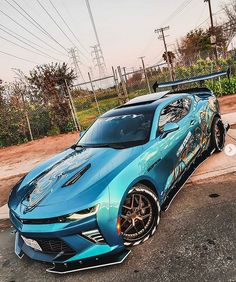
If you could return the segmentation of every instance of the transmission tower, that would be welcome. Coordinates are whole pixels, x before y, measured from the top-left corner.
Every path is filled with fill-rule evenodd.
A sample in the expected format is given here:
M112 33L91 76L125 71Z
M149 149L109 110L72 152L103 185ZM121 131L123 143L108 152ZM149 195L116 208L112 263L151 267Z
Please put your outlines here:
M85 81L79 65L80 64L81 64L79 57L78 51L76 47L72 47L74 48L70 48L68 52L70 58L72 62L72 65L75 71L77 76L77 77L78 82L81 78L84 82Z
M103 55L101 50L100 45L95 45L90 47L94 50L91 53L94 64L98 69L99 76L100 78L105 77L106 73L106 68Z
M92 54L93 61L95 62L95 66L99 67L98 68L99 76L100 78L105 76L106 74L106 66L104 57L97 31L93 16L89 1L90 0L85 0L89 15L96 39L96 45L92 46L93 49Z

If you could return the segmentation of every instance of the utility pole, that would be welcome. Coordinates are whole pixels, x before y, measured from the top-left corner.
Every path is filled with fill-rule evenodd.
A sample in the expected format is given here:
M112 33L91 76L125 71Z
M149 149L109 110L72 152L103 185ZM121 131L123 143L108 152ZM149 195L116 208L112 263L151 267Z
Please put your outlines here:
M23 104L23 109L27 124L30 136L31 141L33 140L33 136L30 122L27 108L23 91L20 89L21 96ZM19 80L21 85L23 86L26 91L29 90L28 86L28 82L25 75L24 74L21 70L16 68L12 68L13 71L17 76Z
M94 97L96 105L99 115L101 114L100 108L97 100L96 93L94 89L94 88L91 77L90 73L88 71L88 75L91 87Z
M149 93L151 93L151 90L148 77L147 74L144 62L144 58L146 57L143 56L138 58L141 59L142 63L143 70L145 77L148 88Z
M27 125L28 127L31 140L32 142L33 138L33 137L30 123L28 113L26 106L24 95L22 91L21 90L21 95L23 103L24 112L27 123Z
M81 127L77 116L76 111L74 104L68 84L66 80L67 79L64 79L65 87L66 87L66 91L68 95L69 100L69 104L73 120L75 127L77 131L81 131Z
M117 68L121 83L123 91L124 98L124 102L128 102L129 100L129 99L126 86L123 75L122 76L121 68L119 65Z
M126 85L128 81L126 71L126 67L123 67L123 71L125 79Z
M213 17L211 4L211 0L204 0L204 2L208 2L209 10L210 17L211 27L211 44L214 45L214 51L216 62L217 64L218 62L217 46L216 41L216 36L214 28Z
M168 26L161 28L157 29L156 28L154 32L159 34L159 37L158 38L163 40L163 42L166 54L167 62L170 78L173 82L174 80L172 72L170 63L168 53L167 46L165 38L166 37L164 33L164 31L169 30L169 26Z
M120 106L121 105L123 104L122 100L122 96L119 88L119 84L117 76L117 73L115 71L113 65L112 67L113 76L114 80L115 86L119 101Z

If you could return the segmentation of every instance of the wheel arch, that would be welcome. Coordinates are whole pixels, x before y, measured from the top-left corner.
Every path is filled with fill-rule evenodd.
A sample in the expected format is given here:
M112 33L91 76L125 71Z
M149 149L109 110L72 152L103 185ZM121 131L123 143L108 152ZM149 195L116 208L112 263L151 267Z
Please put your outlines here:
M148 187L149 188L155 193L159 200L160 200L159 194L157 189L155 185L151 181L146 179L143 179L139 181L133 185L133 186L137 184L142 184Z
M214 112L212 115L211 119L209 123L208 131L210 132L209 139L210 141L211 135L211 131L214 119L216 118L220 118L221 120L221 116L218 112Z
M128 193L131 188L138 184L142 184L146 186L152 190L155 194L160 202L161 200L161 198L159 193L158 188L154 183L154 181L148 177L142 176L133 180L128 186L125 191L125 192L122 197L120 203L122 203L126 197Z
M149 206L149 208L151 204L154 211L151 217L152 221L151 220L151 225L149 224L148 228L145 233L145 229L142 230L144 230L144 234L141 234L141 237L135 238L131 238L127 237L126 233L122 233L123 240L124 246L129 247L138 245L144 242L150 238L155 232L159 223L160 219L161 207L159 199L158 192L155 185L152 181L145 178L134 182L128 187L133 187L130 192L133 193L146 193L145 197L149 196L150 197ZM123 223L126 222L127 220L128 219L123 219ZM122 231L122 227L120 231L122 232L125 230L125 232L127 227ZM136 233L140 236L140 232ZM127 214L123 214L123 215L127 216ZM141 214L139 214L140 218ZM135 214L135 211L131 211L134 212Z
M215 118L217 117L221 119L221 115L218 113L214 113L212 119L212 123L214 119Z

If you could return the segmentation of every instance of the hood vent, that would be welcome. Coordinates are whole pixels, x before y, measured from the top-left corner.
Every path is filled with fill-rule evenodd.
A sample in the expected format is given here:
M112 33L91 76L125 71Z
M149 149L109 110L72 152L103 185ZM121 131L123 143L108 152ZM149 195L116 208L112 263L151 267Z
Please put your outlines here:
M73 184L91 167L91 164L89 164L87 165L82 169L78 172L65 183L62 187L66 187Z

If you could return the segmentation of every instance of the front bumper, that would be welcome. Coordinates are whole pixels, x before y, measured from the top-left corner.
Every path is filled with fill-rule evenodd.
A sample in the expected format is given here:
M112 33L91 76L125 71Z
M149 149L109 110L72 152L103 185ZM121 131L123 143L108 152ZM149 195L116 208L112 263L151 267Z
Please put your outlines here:
M122 263L128 255L129 255L130 251L123 248L108 248L106 247L100 250L100 255L98 249L94 254L94 256L78 259L82 254L71 253L63 254L62 252L54 253L55 254L35 250L27 245L22 238L19 232L16 232L15 247L15 253L21 260L25 254L31 258L37 260L49 262L53 264L53 267L47 269L47 272L62 274L91 269L95 268L108 266Z
M55 266L47 271L52 272L62 273L71 272L120 263L126 258L129 253L124 247L122 239L116 234L117 239L115 245L108 241L110 234L105 231L101 232L97 222L96 216L91 217L80 221L68 223L42 224L23 224L11 211L10 218L13 224L17 228L15 243L15 252L20 259L25 254L32 259L51 263ZM29 239L34 241L40 246L41 250L40 250L29 245L25 239Z

